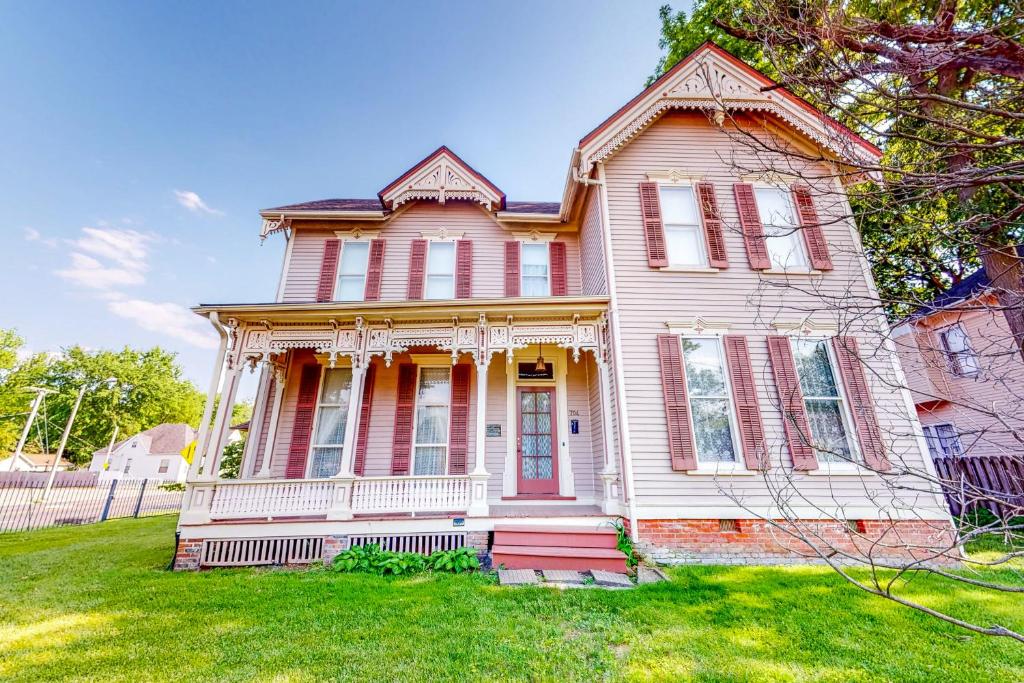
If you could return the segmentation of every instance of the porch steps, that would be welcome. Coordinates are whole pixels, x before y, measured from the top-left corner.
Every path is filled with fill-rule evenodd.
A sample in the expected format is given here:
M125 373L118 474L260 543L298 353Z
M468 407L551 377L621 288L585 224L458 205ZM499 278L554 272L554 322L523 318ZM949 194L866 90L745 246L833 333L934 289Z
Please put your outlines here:
M614 572L627 572L626 556L616 548L617 535L614 529L600 529L581 527L554 526L550 527L519 525L500 525L495 527L492 551L492 565L511 569L562 570L602 570Z

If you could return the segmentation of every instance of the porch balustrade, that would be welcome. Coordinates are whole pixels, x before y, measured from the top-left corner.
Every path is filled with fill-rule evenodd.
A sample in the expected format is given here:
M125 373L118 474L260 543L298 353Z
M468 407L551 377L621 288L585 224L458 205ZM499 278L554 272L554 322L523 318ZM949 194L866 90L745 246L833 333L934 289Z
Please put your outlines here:
M396 477L362 478L354 481L351 507L353 513L440 512L453 511L467 511L470 501L470 480L468 476L419 476L415 477Z

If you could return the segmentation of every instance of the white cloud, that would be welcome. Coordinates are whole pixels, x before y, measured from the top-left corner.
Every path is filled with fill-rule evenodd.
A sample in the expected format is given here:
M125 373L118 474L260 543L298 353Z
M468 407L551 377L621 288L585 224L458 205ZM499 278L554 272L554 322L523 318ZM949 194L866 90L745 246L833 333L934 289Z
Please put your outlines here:
M138 299L122 299L108 302L108 309L116 315L131 320L144 329L181 340L191 345L202 348L216 348L219 342L208 323L185 307L172 302L154 302Z
M147 267L145 262L148 255L148 244L152 241L151 237L133 230L102 229L89 227L85 227L81 229L85 235L72 243L77 249L96 256L112 260L129 269L136 269L143 270Z
M93 289L105 290L117 287L143 284L145 279L141 268L128 268L104 264L92 257L82 253L72 252L70 268L54 271L59 276L75 284Z
M53 248L57 246L57 240L54 238L44 238L39 230L31 227L24 227L24 240L31 242L38 242L48 247Z
M208 206L198 194L192 191L174 190L175 197L180 205L192 212L203 212L214 215L223 215L223 212Z

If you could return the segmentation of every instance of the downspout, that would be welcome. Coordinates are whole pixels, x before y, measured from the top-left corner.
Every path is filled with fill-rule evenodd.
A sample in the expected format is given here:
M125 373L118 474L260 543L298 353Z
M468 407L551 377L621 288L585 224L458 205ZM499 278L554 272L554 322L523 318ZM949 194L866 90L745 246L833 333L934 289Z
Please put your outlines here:
M287 275L291 257L294 240L290 228L284 231L286 242L286 248L283 257L278 289L276 295L276 302L282 302L283 300Z
M631 454L630 435L626 403L623 364L619 326L615 273L612 250L611 232L604 167L602 163L596 164L597 179L581 178L576 174L577 181L587 185L594 185L598 187L601 206L603 248L605 257L606 277L609 293L609 326L612 339L613 361L615 378L616 406L619 423L620 446L622 455L624 484L626 488L631 537L634 542L639 541L639 532L636 505L636 497Z
M219 314L215 311L211 311L208 318L220 337L220 342L206 401L198 432L196 448L190 468L188 480L192 481L198 474L202 459L205 455L209 433L209 425L213 412L213 408L223 371L223 366L228 343L228 333L226 329L219 321Z

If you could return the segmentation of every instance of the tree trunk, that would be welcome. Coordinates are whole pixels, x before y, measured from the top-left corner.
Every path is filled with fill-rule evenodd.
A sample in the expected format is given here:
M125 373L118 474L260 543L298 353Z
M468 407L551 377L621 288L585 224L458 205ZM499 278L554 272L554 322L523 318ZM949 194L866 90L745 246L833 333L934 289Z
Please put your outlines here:
M988 246L981 249L981 256L986 274L992 285L1014 338L1015 345L1024 358L1024 259L1017 255L1017 250L1011 246Z

